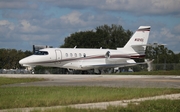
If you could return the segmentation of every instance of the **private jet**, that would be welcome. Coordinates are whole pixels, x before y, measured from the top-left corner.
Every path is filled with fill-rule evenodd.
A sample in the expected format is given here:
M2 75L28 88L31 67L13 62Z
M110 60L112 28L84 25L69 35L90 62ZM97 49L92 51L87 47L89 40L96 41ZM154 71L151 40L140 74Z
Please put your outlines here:
M83 48L76 48L76 46L73 48L47 48L39 50L39 51L32 55L22 59L18 62L23 66L28 67L42 66L49 67L55 67L66 68L70 71L73 70L82 70L80 71L89 70L93 70L93 74L94 73L100 74L102 70L110 68L124 67L127 66L133 66L142 63L137 63L133 60L139 58L144 58L145 56L145 52L149 36L150 28L150 26L140 26L130 39L125 45L124 47L115 49L106 49L98 48L100 49L95 49L87 48L89 49Z

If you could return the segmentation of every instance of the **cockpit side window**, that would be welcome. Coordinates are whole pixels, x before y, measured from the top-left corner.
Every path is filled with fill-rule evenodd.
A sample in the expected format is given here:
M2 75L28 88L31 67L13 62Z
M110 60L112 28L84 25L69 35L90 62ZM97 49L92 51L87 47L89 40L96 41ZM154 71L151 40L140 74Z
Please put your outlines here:
M35 55L48 55L48 52L46 51L39 51L35 52Z

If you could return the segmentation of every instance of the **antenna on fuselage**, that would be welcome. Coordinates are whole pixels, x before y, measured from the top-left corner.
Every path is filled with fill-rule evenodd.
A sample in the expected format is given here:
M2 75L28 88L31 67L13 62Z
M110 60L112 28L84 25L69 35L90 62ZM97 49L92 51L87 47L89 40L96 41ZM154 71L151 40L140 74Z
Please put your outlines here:
M77 46L75 46L74 48L75 50Z

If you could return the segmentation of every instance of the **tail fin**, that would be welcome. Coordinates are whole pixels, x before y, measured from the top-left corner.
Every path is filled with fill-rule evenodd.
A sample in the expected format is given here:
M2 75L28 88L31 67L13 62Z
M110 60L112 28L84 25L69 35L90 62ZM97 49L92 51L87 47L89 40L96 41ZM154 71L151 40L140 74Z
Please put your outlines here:
M150 26L140 26L138 29L133 35L130 39L126 44L124 47L124 48L126 51L134 53L135 52L139 54L145 54L145 50L147 45L148 37L149 39Z

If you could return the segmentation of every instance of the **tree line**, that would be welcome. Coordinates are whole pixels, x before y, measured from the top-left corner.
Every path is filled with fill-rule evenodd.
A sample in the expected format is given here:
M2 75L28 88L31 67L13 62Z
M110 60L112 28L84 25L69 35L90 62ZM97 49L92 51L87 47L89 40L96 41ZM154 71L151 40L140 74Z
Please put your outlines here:
M106 25L98 26L95 30L85 31L76 32L72 34L64 39L64 44L59 47L64 48L72 48L76 46L79 48L100 48L100 47L104 48L115 49L118 47L123 47L127 42L130 38L132 36L133 32L129 30L125 30L121 25L116 25L112 24L111 26ZM180 63L180 53L176 54L175 53L164 46L148 46L146 50L146 57L144 58L150 59L154 59L154 63ZM30 51L24 51L13 49L0 49L0 69L24 68L19 64L19 60L30 55L32 55L32 52ZM144 61L142 60L136 60L139 61Z
M146 58L151 59L155 59L154 62L154 63L158 64L159 63L180 63L180 53L176 54L171 50L170 50L166 47L163 45L159 45L161 46L148 46L146 50Z
M113 24L113 25L110 26L106 25L100 26L95 29L95 31L91 30L92 31L86 31L76 32L65 38L64 43L64 44L59 47L63 48L74 48L72 47L77 46L79 48L101 48L99 47L114 49L118 47L123 47L130 38L132 36L133 32L129 30L125 30L122 26Z
M32 52L30 51L24 51L13 49L0 49L0 69L14 69L19 68L17 69L25 68L23 67L19 64L19 60L30 55L32 55Z

